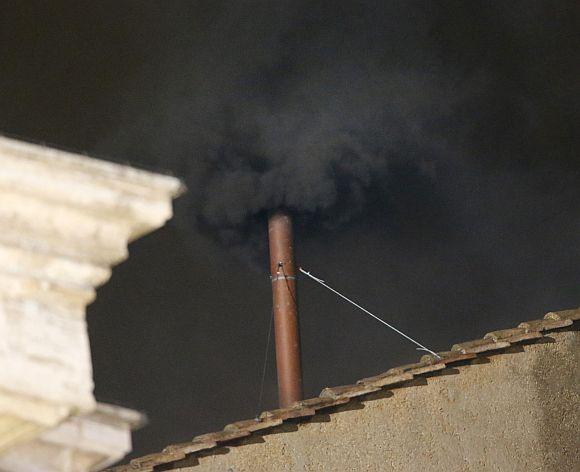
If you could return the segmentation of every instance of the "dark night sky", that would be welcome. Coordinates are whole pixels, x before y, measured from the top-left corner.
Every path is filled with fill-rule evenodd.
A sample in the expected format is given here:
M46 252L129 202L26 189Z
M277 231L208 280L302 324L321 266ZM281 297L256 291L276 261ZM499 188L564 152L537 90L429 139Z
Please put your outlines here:
M297 216L298 262L434 349L445 350L452 344L541 315L548 310L580 306L580 162L577 137L580 57L577 1L307 2L14 1L3 1L0 16L0 129L2 133L178 175L186 181L191 191L176 203L176 217L166 227L132 244L130 260L118 266L88 311L97 398L147 411L151 424L135 434L135 454L143 454L255 414L271 303L266 263L264 214L281 203L292 208ZM325 386L347 383L419 357L413 346L306 280L299 282L305 394L314 396ZM276 406L275 374L271 356L263 408Z

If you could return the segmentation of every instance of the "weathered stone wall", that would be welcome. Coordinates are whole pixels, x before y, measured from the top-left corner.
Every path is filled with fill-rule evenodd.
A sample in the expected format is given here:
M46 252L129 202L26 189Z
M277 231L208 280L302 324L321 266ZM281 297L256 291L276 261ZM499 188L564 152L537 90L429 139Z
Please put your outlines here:
M580 370L578 363L580 340L578 331L556 332L535 344L511 347L505 352L476 359L470 364L448 369L416 384L370 395L355 407L350 404L340 407L336 413L315 416L312 420L294 425L286 424L263 438L252 438L239 446L221 449L199 459L199 465L177 469L183 472L218 471L223 472L322 471L515 471L565 471L580 470L579 449Z

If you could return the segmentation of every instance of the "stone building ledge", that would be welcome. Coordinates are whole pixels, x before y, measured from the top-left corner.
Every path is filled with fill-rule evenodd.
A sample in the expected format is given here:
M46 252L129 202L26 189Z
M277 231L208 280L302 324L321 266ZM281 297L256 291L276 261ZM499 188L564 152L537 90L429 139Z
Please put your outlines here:
M131 431L143 425L145 418L141 413L116 406L98 403L94 412L70 417L52 429L43 432L30 441L22 442L6 451L0 458L0 472L29 472L33 471L52 472L86 472L100 470L118 461L131 451Z
M16 444L30 439L72 418L103 410L94 400L90 351L85 316L85 307L95 299L95 288L109 280L112 266L127 258L129 242L162 226L172 215L172 200L185 189L178 179L0 136L0 456Z

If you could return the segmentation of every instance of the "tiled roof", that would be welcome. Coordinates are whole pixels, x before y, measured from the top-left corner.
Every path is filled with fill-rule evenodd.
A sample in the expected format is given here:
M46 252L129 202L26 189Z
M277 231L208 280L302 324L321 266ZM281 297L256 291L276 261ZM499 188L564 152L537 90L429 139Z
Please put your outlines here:
M296 421L313 416L323 409L327 413L332 413L332 408L349 402L356 398L384 389L412 386L411 380L444 369L446 366L465 362L494 351L500 352L514 344L533 342L543 337L546 332L568 327L580 319L580 308L548 313L541 319L521 323L515 328L489 332L481 339L459 343L452 346L450 351L439 352L439 359L430 354L422 356L419 362L392 368L382 374L362 379L353 384L323 389L318 397L297 402L291 407L262 412L257 418L239 421L230 424L220 431L196 436L192 441L168 446L163 451L131 460L129 464L118 466L108 470L111 472L151 472L155 470L169 470L172 463L199 454L207 455L220 446L235 446L238 439L267 432L288 420Z

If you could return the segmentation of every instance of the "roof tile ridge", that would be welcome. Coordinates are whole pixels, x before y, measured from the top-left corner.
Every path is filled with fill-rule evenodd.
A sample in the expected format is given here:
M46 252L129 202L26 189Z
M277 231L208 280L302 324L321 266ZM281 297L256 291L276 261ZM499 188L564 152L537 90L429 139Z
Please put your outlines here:
M569 327L580 319L580 308L547 313L542 319L521 322L517 327L489 332L482 338L454 344L450 351L437 352L438 358L430 354L423 355L419 362L394 367L381 374L361 379L354 384L324 388L319 396L299 401L287 408L281 408L262 412L257 418L238 421L226 425L223 430L197 436L190 442L167 446L163 451L131 460L129 464L106 469L110 472L128 472L132 471L153 472L155 467L169 464L233 441L245 438L254 433L263 434L266 430L276 428L288 420L301 421L305 418L312 417L320 410L344 405L356 398L394 387L413 385L411 381L417 377L424 377L444 369L449 365L469 362L484 353L494 351L503 351L513 344L528 343L543 337L544 333Z
M554 312L550 312L545 315L543 319L562 320L568 319L574 321L580 321L580 307L573 309L565 310Z

